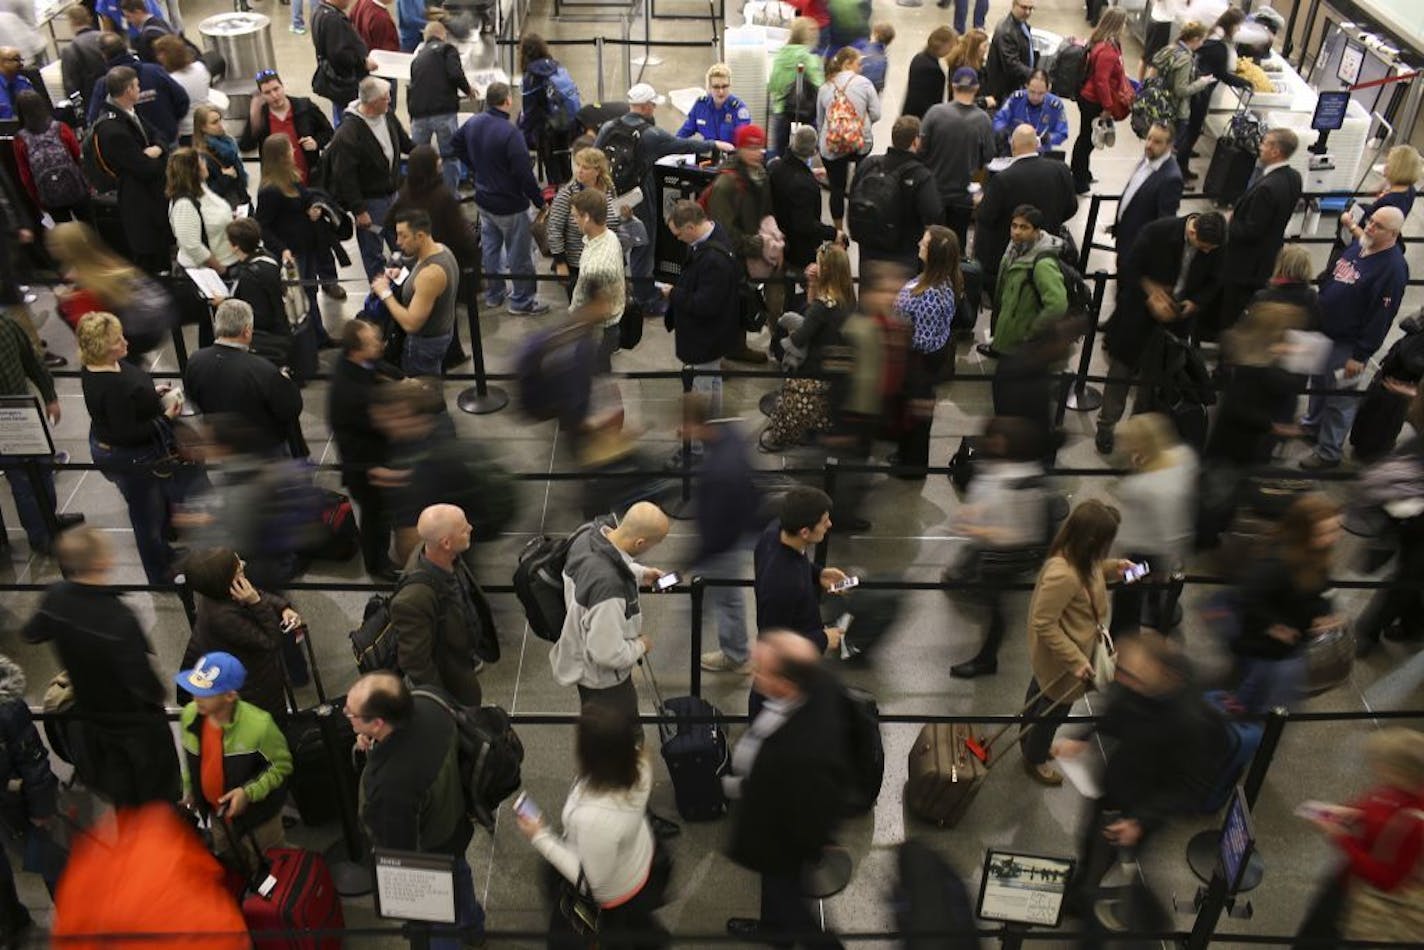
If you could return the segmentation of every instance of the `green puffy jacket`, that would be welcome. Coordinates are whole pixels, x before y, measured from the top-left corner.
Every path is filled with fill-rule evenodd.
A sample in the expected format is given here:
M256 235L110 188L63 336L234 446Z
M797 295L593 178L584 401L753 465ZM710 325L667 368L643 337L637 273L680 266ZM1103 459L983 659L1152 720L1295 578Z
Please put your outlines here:
M773 115L781 115L785 110L786 99L795 83L798 65L804 63L806 82L817 88L824 83L825 77L822 59L806 46L798 44L788 44L779 49L774 58L768 83L768 90Z
M256 826L278 813L285 799L285 785L293 770L293 763L286 739L269 713L247 702L238 700L230 723L222 726L224 792L242 786L251 804L238 821L239 830ZM185 797L191 797L202 812L210 810L200 788L202 719L195 703L189 702L180 714L180 736L185 755L183 761L183 792Z
M1067 292L1059 262L1060 239L1042 232L1038 241L1028 252L1016 253L1012 244L999 271L994 298L996 318L993 334L993 347L1001 352L1010 353L1037 334L1048 322L1066 314L1068 302Z

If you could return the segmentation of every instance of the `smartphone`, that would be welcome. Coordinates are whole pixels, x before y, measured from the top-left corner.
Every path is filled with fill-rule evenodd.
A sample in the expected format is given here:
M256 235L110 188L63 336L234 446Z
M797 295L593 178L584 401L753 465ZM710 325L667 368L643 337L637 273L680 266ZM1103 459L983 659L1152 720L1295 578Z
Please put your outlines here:
M838 583L832 585L829 589L829 593L838 593L856 587L861 582L858 577L852 575L846 577L846 579Z
M542 812L529 796L527 792L521 791L515 800L513 806L515 813L522 818L536 821L542 819Z
M669 572L658 578L652 585L654 590L658 592L663 592L671 589L680 583L680 575L676 572Z
M1140 579L1148 574L1150 569L1148 564L1144 562L1132 563L1123 573L1123 579L1124 583L1132 583Z

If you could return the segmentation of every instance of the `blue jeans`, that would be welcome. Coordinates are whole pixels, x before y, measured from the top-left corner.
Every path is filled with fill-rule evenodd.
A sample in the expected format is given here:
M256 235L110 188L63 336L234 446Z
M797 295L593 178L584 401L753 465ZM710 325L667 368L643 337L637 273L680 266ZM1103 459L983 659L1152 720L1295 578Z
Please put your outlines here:
M415 145L428 144L433 136L435 142L435 146L443 161L442 174L445 183L454 194L461 176L462 165L451 144L458 125L456 114L445 114L411 119L411 137Z
M1278 707L1294 709L1305 695L1306 661L1303 654L1280 660L1272 660L1257 658L1242 658L1240 662L1242 677L1236 691L1236 698L1247 713L1262 713Z
M482 262L486 283L485 300L492 304L502 303L506 295L505 278L489 276L501 273L534 275L529 214L525 211L501 215L482 210L480 214L482 249ZM509 295L510 304L522 308L529 307L534 303L536 295L535 281L531 279L517 279L512 281L513 293Z
M739 664L748 660L749 651L746 615L746 589L739 587L707 586L705 603L710 608L716 623L719 649L726 657ZM748 557L745 546L739 543L726 551L706 557L693 568L693 574L715 578L736 578L746 574Z
M356 237L364 268L368 279L372 278L384 268L387 245L381 230L388 210L393 200L392 196L380 198L365 198L365 208L371 219L371 228L356 227Z
M655 262L654 243L659 233L658 224L650 210L650 201L646 200L635 209L636 218L644 227L647 239L642 245L634 245L629 252L629 273L632 278L631 295L647 312L662 313L666 303L653 280ZM645 179L644 195L652 196L651 182Z
M157 442L149 446L105 446L90 436L91 456L106 478L117 486L126 503L139 555L150 584L167 583L175 554L165 537L170 523L170 496L175 478L160 478L149 466L161 458L163 453Z
M32 549L42 547L49 543L51 536L45 508L51 516L56 510L57 500L53 470L45 466L37 465L33 468L34 478L30 477L30 469L15 458L0 458L0 467L9 482L19 518Z
M303 28L305 25L303 14L304 4L309 4L314 11L316 4L315 0L291 0L291 26L295 28Z
M474 926L475 930L474 937L484 934L485 912L475 896L472 870L465 855L461 854L456 857L454 869L454 891L456 906L456 924L460 927ZM461 950L465 945L461 937L433 934L428 945L431 950Z
M449 333L436 336L406 336L401 367L407 376L433 376L438 377L443 375L443 360L450 343L453 333Z
M957 34L963 35L967 24L970 0L954 0L954 8L953 25ZM990 0L974 0L974 6L973 27L981 29L985 26ZM941 6L947 5L941 2Z
M1351 428L1360 400L1357 396L1343 395L1313 395L1309 397L1307 416L1302 421L1302 425L1319 429L1315 453L1324 460L1337 461L1341 458L1343 443ZM1364 378L1363 373L1351 381L1336 380L1334 372L1340 369L1353 357L1353 344L1336 341L1333 345L1323 375L1311 378L1310 387L1342 389L1358 387Z

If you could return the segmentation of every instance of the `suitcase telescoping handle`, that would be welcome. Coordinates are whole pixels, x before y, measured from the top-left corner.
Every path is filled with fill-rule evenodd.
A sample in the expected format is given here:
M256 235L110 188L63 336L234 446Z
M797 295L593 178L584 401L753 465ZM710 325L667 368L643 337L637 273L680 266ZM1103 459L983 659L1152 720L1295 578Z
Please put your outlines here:
M995 733L982 743L977 742L972 736L965 741L969 751L983 762L988 770L998 761L990 755L994 745L1017 723L1007 723L1000 727ZM1041 701L1050 689L1072 673L1072 671L1065 671L1031 697L1027 701L1015 715L1020 716L1024 715L1036 704ZM1060 699L1056 701L1043 712L1043 716L1060 706L1064 700Z
M652 669L651 664L644 655L635 662L641 668L653 694L655 712L660 716L668 715L664 699ZM658 723L660 738L664 741L671 737L674 731L673 727L667 723Z

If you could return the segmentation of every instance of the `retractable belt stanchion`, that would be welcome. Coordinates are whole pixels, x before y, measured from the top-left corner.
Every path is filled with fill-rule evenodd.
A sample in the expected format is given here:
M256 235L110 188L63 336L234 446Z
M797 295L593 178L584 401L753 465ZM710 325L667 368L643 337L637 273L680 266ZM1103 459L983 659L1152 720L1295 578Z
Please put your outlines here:
M700 660L703 642L703 613L706 591L705 581L699 576L694 576L690 583L690 692L693 697L701 697L701 665Z
M1081 412L1091 412L1101 407L1103 400L1102 392L1086 384L1096 340L1097 324L1101 314L1108 279L1106 272L1099 270L1092 277L1094 284L1088 326L1083 341L1076 377L1066 396L1065 408Z
M679 520L685 520L692 517L692 503L691 490L693 457L692 452L692 440L684 424L682 425L678 467L680 486L679 499L664 506L665 513L670 517ZM692 365L686 363L681 370L682 391L685 396L692 393L696 371ZM681 411L678 418L682 418Z
M1103 199L1101 195L1092 195L1087 217L1084 228L1077 266L1080 273L1086 273L1087 267L1092 249L1092 242Z
M495 413L509 404L509 396L501 387L488 385L478 310L480 274L480 266L477 261L468 273L466 300L467 316L475 381L473 386L461 391L457 397L457 405L465 413L478 415Z

